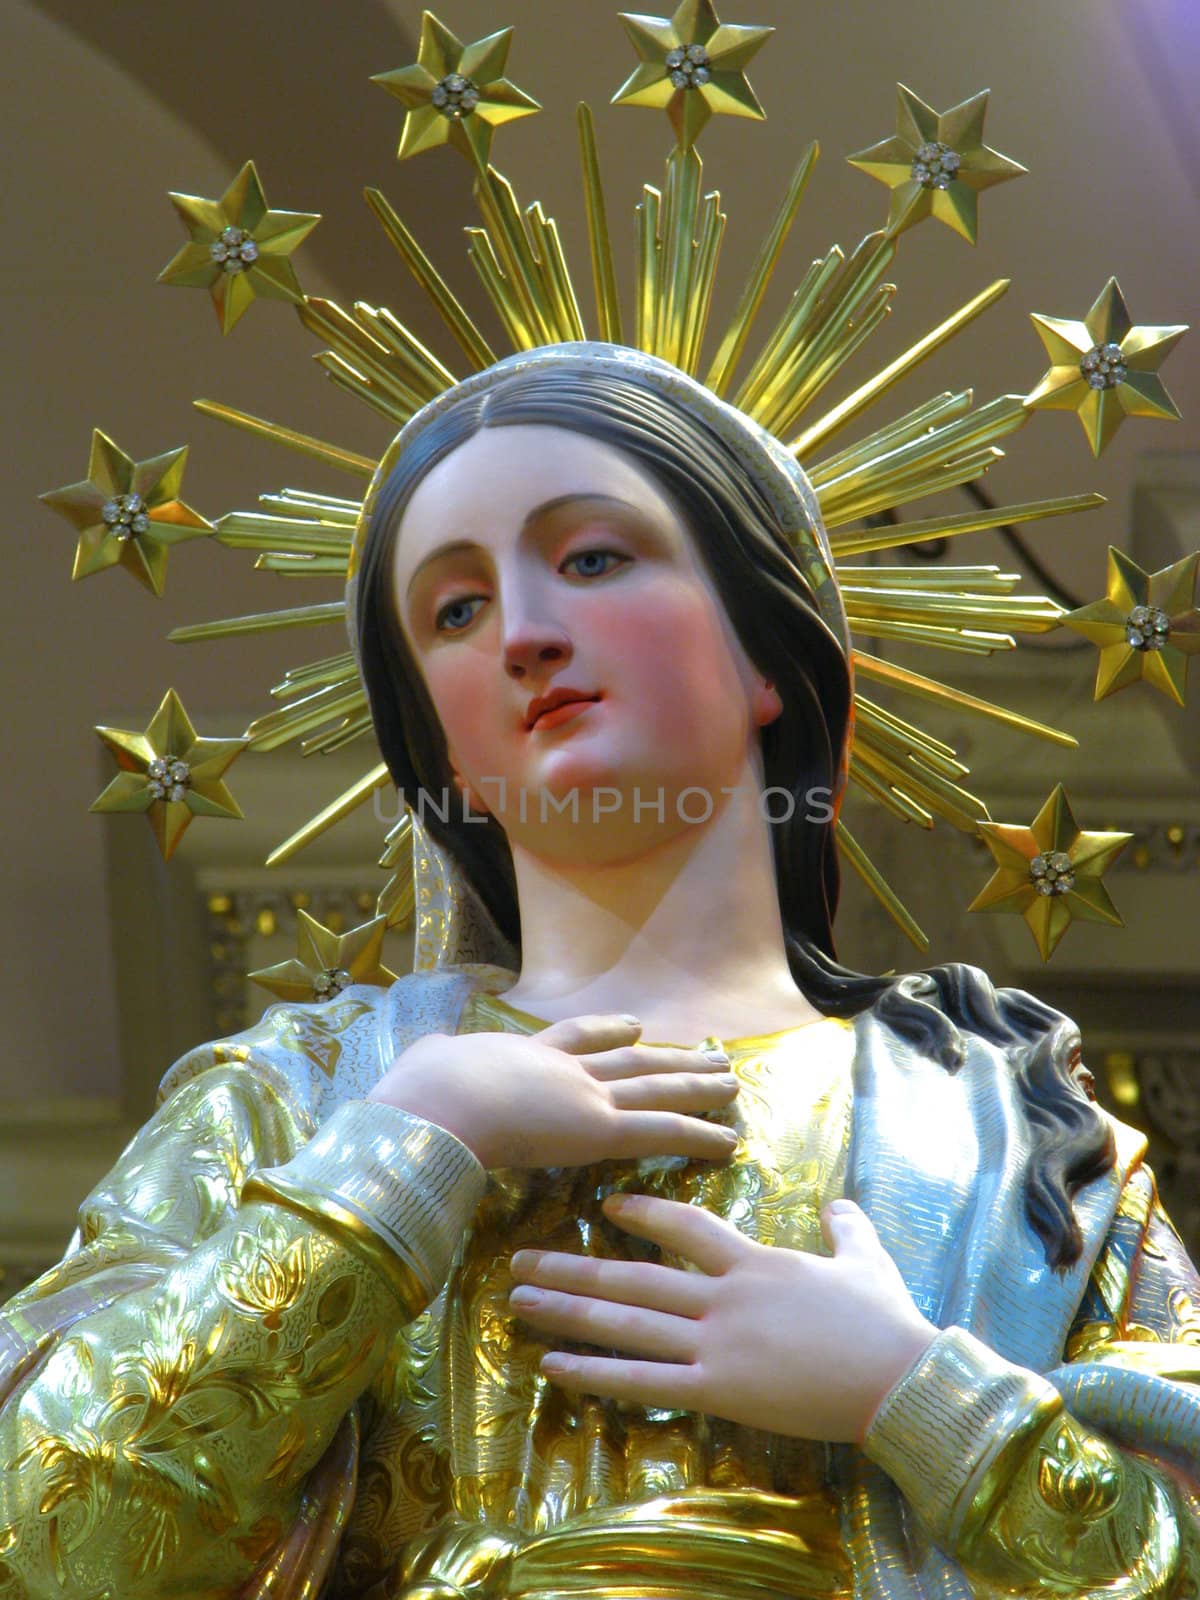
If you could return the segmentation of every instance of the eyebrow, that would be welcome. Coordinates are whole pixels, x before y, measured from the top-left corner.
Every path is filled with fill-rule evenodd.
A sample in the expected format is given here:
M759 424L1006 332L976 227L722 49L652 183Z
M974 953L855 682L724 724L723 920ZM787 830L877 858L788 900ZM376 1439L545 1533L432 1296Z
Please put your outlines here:
M532 526L556 510L564 506L585 501L619 506L627 510L638 510L632 503L617 496L583 491L565 494L547 500L532 508L523 521L521 535L526 534ZM424 556L412 573L406 591L406 597L411 596L414 587L422 571L432 563L449 555L467 552L480 548L477 542L467 539L458 539L439 546Z

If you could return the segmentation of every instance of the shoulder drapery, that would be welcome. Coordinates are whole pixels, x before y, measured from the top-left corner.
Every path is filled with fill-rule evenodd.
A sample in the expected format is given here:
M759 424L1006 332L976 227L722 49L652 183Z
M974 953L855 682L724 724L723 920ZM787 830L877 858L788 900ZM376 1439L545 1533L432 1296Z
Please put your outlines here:
M136 1597L316 1594L311 1586L332 1563L354 1490L357 1443L355 1404L385 1360L397 1330L435 1296L486 1180L473 1155L447 1133L390 1107L348 1098L329 1109L339 1064L357 1062L378 1078L379 998L357 989L322 1007L275 1007L258 1029L188 1054L167 1076L164 1102L79 1210L79 1228L66 1259L0 1310L0 1592L4 1600L109 1594Z
M1114 1227L1093 1272L1089 1296L1108 1315L1095 1320L1085 1310L1070 1337L1077 1356L1040 1375L1005 1360L960 1327L946 1330L888 1398L873 1425L866 1449L903 1491L925 1531L961 1568L974 1592L1140 1596L1193 1595L1200 1571L1200 1359L1195 1317L1200 1281L1155 1197L1131 1249L1126 1229ZM1120 1209L1125 1219L1155 1193L1152 1172L1138 1165L1124 1185Z
M1191 1594L1200 1567L1200 1433L1200 1279L1157 1200L1143 1135L1113 1118L1117 1164L1077 1193L1073 1205L1085 1241L1081 1259L1063 1272L1052 1272L1024 1210L1024 1174L1032 1140L1019 1089L1023 1050L1052 1049L1065 1073L1079 1055L1079 1032L1065 1019L1024 1046L1001 1048L971 1034L963 1067L952 1075L919 1057L870 1014L860 1018L850 1191L868 1211L920 1307L943 1330L882 1405L861 1452L838 1448L852 1555L863 1600L1007 1594L1150 1596Z

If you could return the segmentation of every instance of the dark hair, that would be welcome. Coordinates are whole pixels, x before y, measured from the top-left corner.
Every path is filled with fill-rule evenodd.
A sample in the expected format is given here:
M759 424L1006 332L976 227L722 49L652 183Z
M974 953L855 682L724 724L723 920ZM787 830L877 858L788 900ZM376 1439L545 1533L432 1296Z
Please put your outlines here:
M787 958L797 986L824 1014L848 1017L871 1006L904 1039L954 1072L965 1058L959 1025L976 1031L1014 1055L1029 1119L1033 1145L1026 1182L1027 1216L1056 1268L1078 1259L1083 1244L1069 1198L1116 1159L1110 1128L1090 1102L1061 1046L1048 1054L1041 1047L1067 1020L1019 990L996 990L980 970L955 963L898 979L858 974L836 963L832 927L840 885L833 822L810 821L809 793L835 790L850 713L850 678L840 646L818 613L790 543L773 518L768 500L736 453L704 418L633 376L565 368L514 374L446 405L402 454L378 494L360 565L355 620L362 670L380 749L403 799L454 792L444 732L398 621L391 578L397 530L408 500L431 468L484 427L529 424L564 427L623 450L655 479L680 510L744 650L781 695L783 713L760 731L764 786L793 796L790 817L770 827ZM511 852L499 822L455 822L451 806L444 821L435 808L424 810L424 826L465 872L503 937L520 948L519 910Z

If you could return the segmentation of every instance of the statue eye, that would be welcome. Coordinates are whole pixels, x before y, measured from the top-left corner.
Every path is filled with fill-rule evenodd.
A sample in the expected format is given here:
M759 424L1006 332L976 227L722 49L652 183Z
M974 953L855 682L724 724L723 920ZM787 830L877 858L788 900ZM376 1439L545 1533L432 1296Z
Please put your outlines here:
M620 552L597 547L582 551L566 559L562 564L564 568L569 567L578 562L587 562L596 557L611 557L618 562L625 562L631 559ZM590 570L584 571L578 574L585 577L593 577L605 575L614 568L598 569L593 566Z
M445 620L453 613L482 600L483 596L464 596L447 603L438 610L435 619L435 629L440 632L448 632L452 633L462 631L474 619L474 611L456 626L445 626Z
M465 631L477 613L472 610L463 615L467 608L481 604L487 596L462 596L448 602L438 609L434 621L435 632L452 634ZM633 559L621 552L594 546L565 559L559 570L563 570L579 563L590 563L577 575L587 578L606 576L614 567L608 565L594 566L597 557L602 563L610 559L621 565ZM454 613L459 613L458 621L454 621Z

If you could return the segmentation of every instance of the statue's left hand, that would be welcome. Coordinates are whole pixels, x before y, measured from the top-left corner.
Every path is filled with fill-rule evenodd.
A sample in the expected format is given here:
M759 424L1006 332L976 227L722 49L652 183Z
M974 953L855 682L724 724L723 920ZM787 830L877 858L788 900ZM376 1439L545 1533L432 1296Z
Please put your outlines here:
M939 1329L917 1310L897 1267L880 1242L867 1215L850 1200L833 1201L821 1214L822 1230L832 1257L756 1244L719 1217L698 1207L648 1196L623 1195L605 1201L605 1214L625 1230L677 1253L700 1270L695 1272L656 1265L522 1249L513 1258L512 1309L540 1332L622 1352L622 1358L549 1352L540 1365L548 1379L569 1389L644 1405L700 1411L773 1433L810 1439L861 1444L882 1400L915 1363Z

